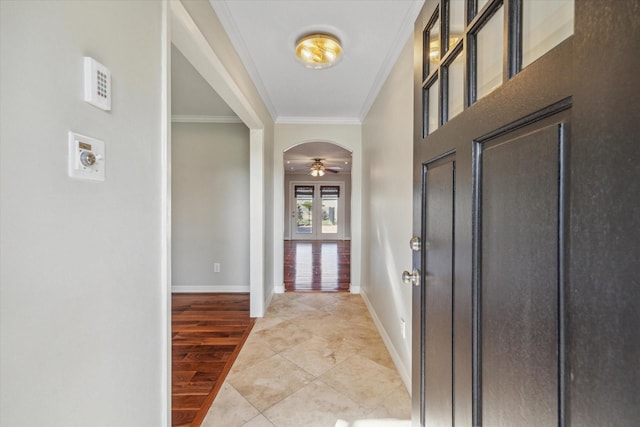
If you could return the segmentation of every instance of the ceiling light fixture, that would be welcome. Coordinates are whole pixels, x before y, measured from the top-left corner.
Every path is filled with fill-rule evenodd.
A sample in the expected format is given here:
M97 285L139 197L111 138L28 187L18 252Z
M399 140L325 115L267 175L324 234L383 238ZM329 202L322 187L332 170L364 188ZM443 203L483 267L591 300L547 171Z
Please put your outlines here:
M305 67L315 69L321 69L328 68L336 64L341 57L342 49L339 39L332 35L324 33L315 33L300 37L296 44L296 55L302 62Z
M323 176L325 173L325 168L321 161L317 159L316 159L312 165L310 169L310 175L314 177Z

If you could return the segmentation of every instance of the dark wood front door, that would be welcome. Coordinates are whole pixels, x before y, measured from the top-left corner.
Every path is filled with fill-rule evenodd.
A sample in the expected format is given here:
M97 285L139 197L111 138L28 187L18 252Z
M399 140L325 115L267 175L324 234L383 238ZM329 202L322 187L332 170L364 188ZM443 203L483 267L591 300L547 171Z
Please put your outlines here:
M421 249L414 253L414 268L420 269L420 283L413 292L413 426L633 426L640 417L640 159L640 104L636 99L640 91L640 2L623 0L556 2L532 0L426 1L415 27L414 130L414 235L421 238ZM547 29L558 43L543 42L543 52L533 47Z

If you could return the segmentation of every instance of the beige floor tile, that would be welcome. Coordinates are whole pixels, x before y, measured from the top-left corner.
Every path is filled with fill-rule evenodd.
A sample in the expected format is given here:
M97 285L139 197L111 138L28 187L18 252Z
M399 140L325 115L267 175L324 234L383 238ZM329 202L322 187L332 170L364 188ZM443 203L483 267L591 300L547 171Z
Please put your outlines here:
M321 310L334 305L337 304L342 297L342 294L338 293L298 293L297 296L296 301L303 304L316 309Z
M242 426L243 427L275 427L268 419L261 414L260 414Z
M273 316L287 318L295 317L318 312L318 310L304 303L297 301L298 294L294 293L285 293L283 294L278 294L274 296L268 309L265 317L269 317Z
M387 418L410 420L411 418L411 401L410 396L404 384L402 384L392 389L389 395L380 403L367 416L368 419Z
M217 395L212 405L200 426L205 427L239 427L244 425L247 421L252 419L259 415L259 411L246 400L237 390L227 383L224 383Z
M259 331L273 327L282 322L289 319L287 318L283 318L276 316L268 316L270 317L264 316L266 317L256 319L256 321L252 329L252 334Z
M283 322L269 328L261 330L255 333L254 339L258 339L268 345L271 349L277 353L298 345L300 343L312 338L313 334L307 329L301 327L294 322Z
M355 355L341 363L320 377L321 380L335 389L340 391L359 404L368 408L374 408L381 403L390 393L393 388L403 384L397 372L372 361L367 358Z
M250 336L246 341L242 348L242 350L234 362L232 367L230 373L234 373L242 371L258 363L271 357L276 354L268 345L258 338L253 338Z
M262 361L242 371L231 373L226 380L249 402L261 412L288 396L314 379L312 375L297 366L279 355L275 355L270 358Z
M338 419L343 419L348 421L363 418L366 411L348 397L338 392L321 381L315 381L265 411L264 415L277 427L333 427Z
M275 295L265 317L257 320L224 385L205 420L204 427L220 426L229 427L334 427L338 419L349 421L374 418L410 419L410 398L360 295L341 293L286 293Z
M331 342L321 337L315 336L310 339L301 343L296 346L281 353L281 355L306 371L317 377L324 373L349 357L355 352L356 347L344 341Z

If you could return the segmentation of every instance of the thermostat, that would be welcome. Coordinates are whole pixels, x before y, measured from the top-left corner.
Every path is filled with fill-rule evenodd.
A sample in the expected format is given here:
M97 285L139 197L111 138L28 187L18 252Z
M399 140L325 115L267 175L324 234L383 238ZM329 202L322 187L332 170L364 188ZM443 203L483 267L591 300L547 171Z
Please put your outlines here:
M68 173L71 178L98 181L105 181L105 152L104 141L100 140L73 132L69 132Z

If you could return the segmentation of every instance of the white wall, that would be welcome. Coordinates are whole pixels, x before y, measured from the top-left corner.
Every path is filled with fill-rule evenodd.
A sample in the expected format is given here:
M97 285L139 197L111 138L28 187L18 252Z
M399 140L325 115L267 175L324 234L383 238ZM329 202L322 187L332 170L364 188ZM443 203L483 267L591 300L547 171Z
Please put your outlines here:
M165 420L166 374L166 296L162 286L161 182L162 134L162 2L153 1L1 1L0 6L0 154L0 296L0 426L161 426ZM106 181L98 184L67 178L67 133L69 129L104 140L106 147ZM84 55L90 55L112 71L113 95L112 111L105 112L82 101Z
M351 179L350 175L344 174L326 174L321 177L311 177L310 175L286 173L283 191L285 213L284 218L284 239L291 239L291 215L289 214L291 206L291 182L339 182L343 183L343 193L341 194L340 201L343 205L338 208L343 210L345 218L341 227L343 227L343 234L342 239L351 240Z
M364 184L363 203L363 271L362 294L377 318L376 322L383 330L382 335L407 386L410 391L411 353L411 287L402 283L401 272L411 267L411 252L408 244L412 231L412 190L413 68L413 53L411 40L405 46L397 62L363 123L362 131L363 147L363 180ZM401 337L400 318L406 321L406 340Z
M273 216L273 200L271 196L274 187L273 172L274 122L268 111L235 49L209 2L200 0L181 0L180 4L194 22L200 34L196 34L192 27L185 29L191 38L203 37L211 48L226 71L226 76L219 75L213 61L203 61L195 67L250 129L251 230L252 239L250 252L251 310L251 317L262 317L274 290L272 279L274 274L272 248L274 243ZM254 186L254 182L260 182L262 186L259 190Z
M249 131L244 124L172 123L172 292L249 292ZM214 263L220 263L220 272L214 272Z
M273 153L273 189L272 193L273 207L273 237L272 248L274 268L272 272L275 292L284 292L283 275L283 261L284 217L286 212L284 193L284 172L283 155L286 150L302 143L314 141L321 141L330 142L352 151L351 197L351 292L360 293L361 277L361 234L360 219L362 214L361 209L362 167L361 158L362 144L361 125L283 124L276 124L274 135L275 139Z

